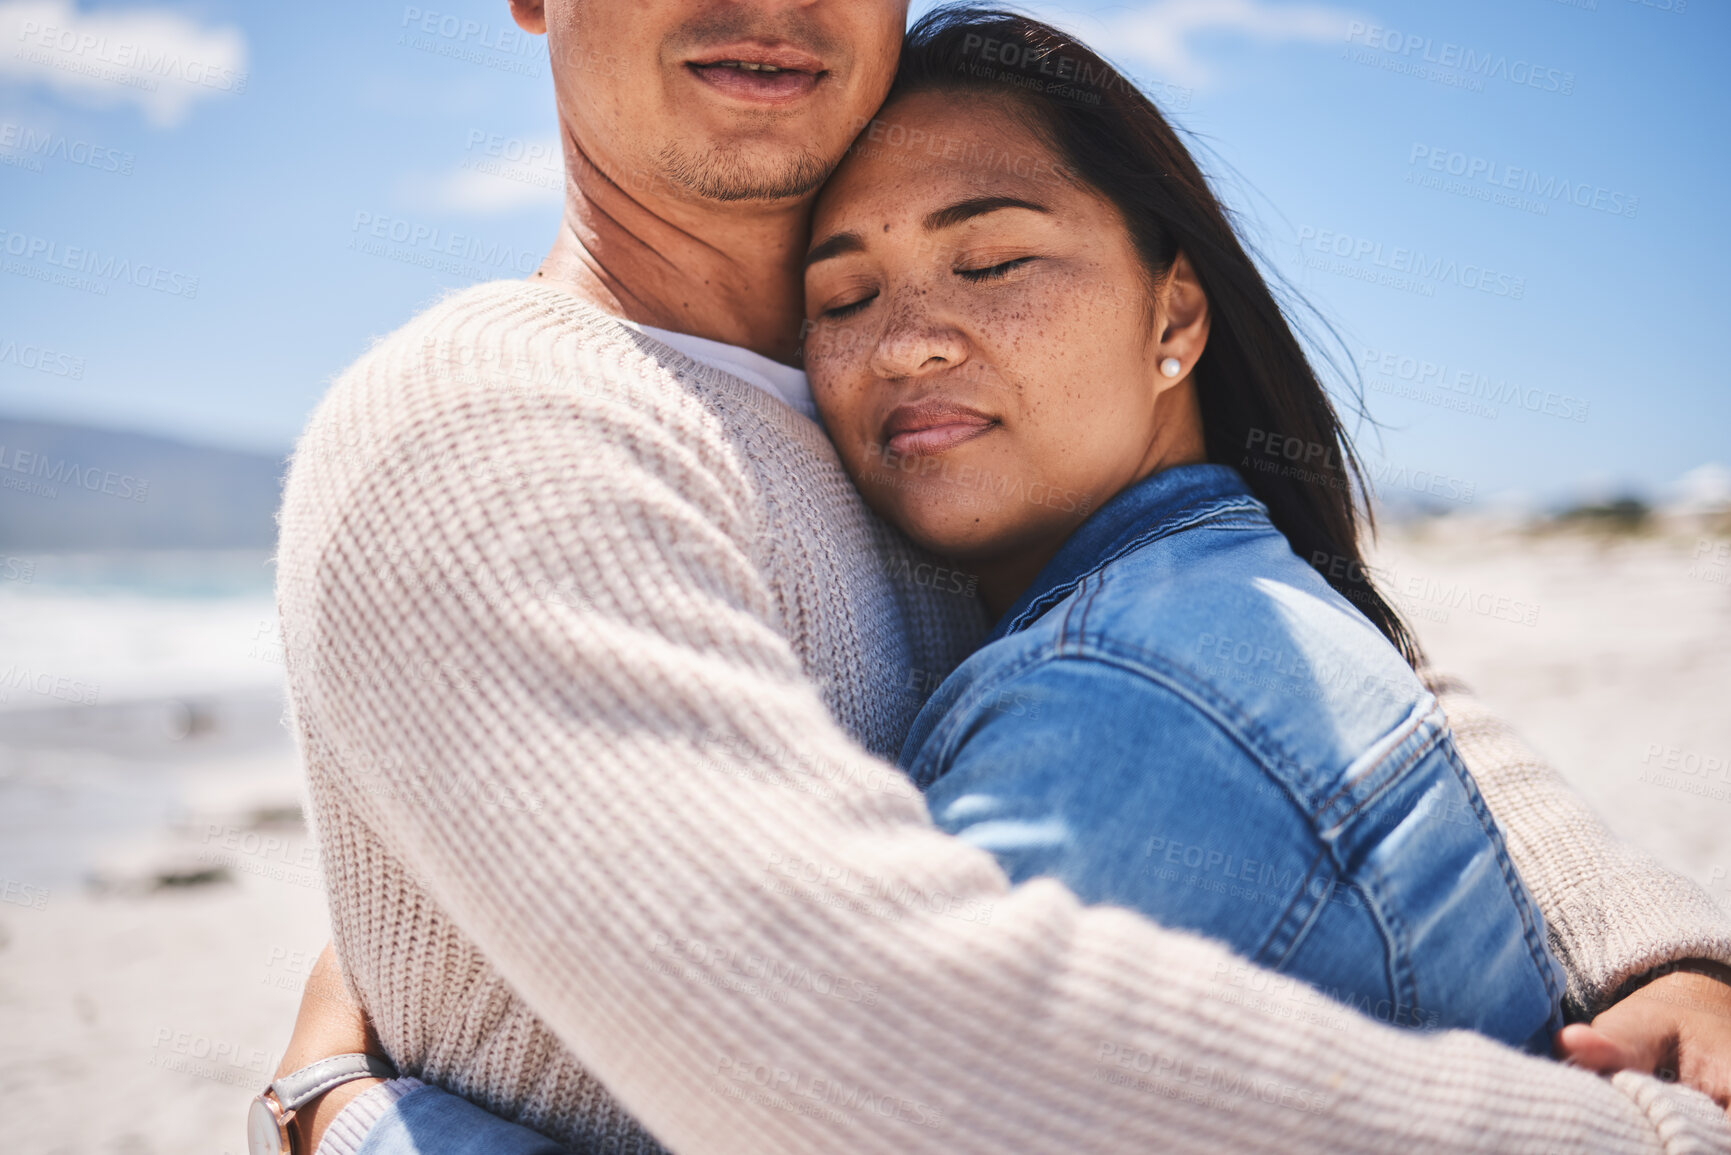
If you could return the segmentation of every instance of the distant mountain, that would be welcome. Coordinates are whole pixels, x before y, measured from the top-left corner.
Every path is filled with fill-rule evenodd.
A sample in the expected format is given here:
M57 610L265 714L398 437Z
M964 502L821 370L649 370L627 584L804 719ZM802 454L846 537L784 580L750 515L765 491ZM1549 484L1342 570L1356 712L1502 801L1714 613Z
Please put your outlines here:
M269 548L275 541L275 517L286 457L193 445L153 435L0 417L0 550L27 552L137 549Z

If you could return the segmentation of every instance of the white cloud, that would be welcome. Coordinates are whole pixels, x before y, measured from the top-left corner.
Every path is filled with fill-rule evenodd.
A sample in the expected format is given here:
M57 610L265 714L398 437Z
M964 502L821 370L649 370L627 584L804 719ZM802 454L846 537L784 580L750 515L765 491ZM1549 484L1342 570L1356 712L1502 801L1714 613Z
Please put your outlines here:
M563 199L564 173L560 143L556 137L534 140L492 138L475 144L456 171L449 172L423 185L418 180L402 191L409 200L432 211L467 213L477 215L504 215L528 208L560 205Z
M98 107L135 104L154 127L171 127L181 122L197 100L246 92L247 47L244 35L236 28L204 26L178 13L152 6L81 11L74 0L0 0L0 81L43 84L73 101Z
M1348 21L1359 17L1344 9L1309 3L1291 4L1271 3L1266 0L1158 0L1138 10L1115 8L1096 15L1079 14L1053 5L1037 4L1032 9L1039 18L1080 36L1087 43L1111 58L1148 64L1163 80L1191 87L1204 87L1212 74L1197 52L1192 39L1203 33L1228 33L1265 43L1326 43L1342 41Z
M456 213L477 216L503 216L527 209L557 206L563 203L565 175L561 143L558 137L514 136L471 129L463 157L455 167L439 173L413 172L401 175L395 183L395 200L419 213L440 214Z

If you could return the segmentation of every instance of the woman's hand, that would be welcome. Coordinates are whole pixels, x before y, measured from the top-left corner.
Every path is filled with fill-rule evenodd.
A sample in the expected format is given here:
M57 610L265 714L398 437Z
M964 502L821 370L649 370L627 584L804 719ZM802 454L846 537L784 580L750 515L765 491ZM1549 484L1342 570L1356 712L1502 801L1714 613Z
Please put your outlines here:
M387 1059L361 1006L351 997L332 947L327 943L314 966L305 987L292 1036L276 1074L280 1076L333 1055L364 1052ZM295 1148L299 1155L314 1155L326 1127L349 1102L382 1081L370 1078L344 1083L297 1110L290 1125L295 1134Z
M1731 1110L1731 969L1717 963L1690 961L1654 979L1599 1014L1590 1024L1571 1024L1557 1034L1555 1049L1557 1057L1602 1074L1631 1069L1676 1079L1711 1096L1721 1108Z

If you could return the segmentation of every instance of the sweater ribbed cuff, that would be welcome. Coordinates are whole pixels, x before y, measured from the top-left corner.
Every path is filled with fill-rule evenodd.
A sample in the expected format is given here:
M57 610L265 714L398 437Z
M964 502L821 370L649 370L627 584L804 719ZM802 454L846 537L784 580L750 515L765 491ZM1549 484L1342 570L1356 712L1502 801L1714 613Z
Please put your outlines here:
M1622 997L1654 970L1687 960L1704 960L1731 966L1731 921L1708 897L1689 886L1666 885L1668 877L1656 874L1639 901L1630 901L1630 895L1618 894L1617 901L1597 895L1592 899L1577 897L1565 905L1571 917L1550 922L1553 946L1573 971L1571 990L1587 1021Z
M423 1082L411 1075L390 1080L371 1089L351 1102L331 1121L319 1143L316 1155L357 1155L369 1132L395 1103L411 1092L424 1086Z

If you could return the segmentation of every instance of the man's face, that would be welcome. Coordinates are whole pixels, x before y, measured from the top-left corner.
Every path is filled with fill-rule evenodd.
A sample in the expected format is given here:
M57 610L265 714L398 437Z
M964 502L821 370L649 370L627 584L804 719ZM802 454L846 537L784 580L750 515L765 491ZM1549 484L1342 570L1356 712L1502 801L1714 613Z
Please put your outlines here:
M564 126L602 171L634 196L729 202L793 200L812 194L883 99L893 76L908 8L904 0L546 0L545 13L555 85Z

